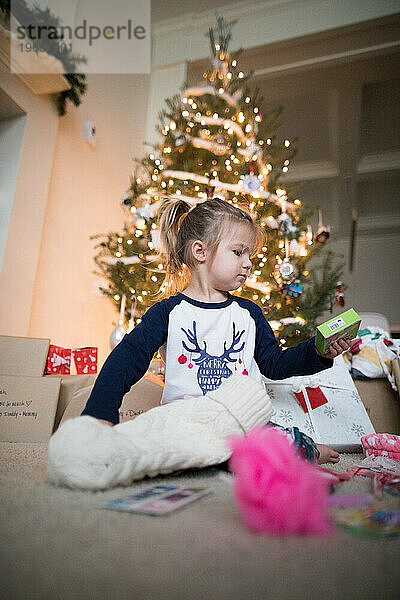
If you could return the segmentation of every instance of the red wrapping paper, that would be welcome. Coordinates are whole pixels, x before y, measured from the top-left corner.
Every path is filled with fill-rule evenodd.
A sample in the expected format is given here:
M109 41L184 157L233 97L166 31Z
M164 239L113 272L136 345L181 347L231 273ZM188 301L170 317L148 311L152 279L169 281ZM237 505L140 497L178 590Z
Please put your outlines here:
M69 349L49 344L49 350L47 360L45 374L70 374L71 360L71 349Z
M306 391L310 402L311 407L313 410L319 407L328 402L327 398L323 393L320 387L313 388L309 387L306 387ZM305 413L309 412L308 411L307 406L302 392L294 393L300 405Z
M77 374L97 374L97 369L98 351L97 347L84 347L86 348L73 349L73 355Z

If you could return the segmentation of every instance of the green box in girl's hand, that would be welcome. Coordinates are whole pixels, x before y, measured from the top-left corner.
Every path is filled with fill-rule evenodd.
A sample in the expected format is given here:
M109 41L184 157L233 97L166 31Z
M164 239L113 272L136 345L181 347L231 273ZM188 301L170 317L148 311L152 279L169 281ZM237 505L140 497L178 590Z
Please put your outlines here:
M317 349L321 354L325 354L328 350L330 345L337 340L342 338L347 339L352 339L356 336L360 326L361 320L359 316L354 309L349 309L343 313L334 317L326 322L317 327L315 339L315 345Z

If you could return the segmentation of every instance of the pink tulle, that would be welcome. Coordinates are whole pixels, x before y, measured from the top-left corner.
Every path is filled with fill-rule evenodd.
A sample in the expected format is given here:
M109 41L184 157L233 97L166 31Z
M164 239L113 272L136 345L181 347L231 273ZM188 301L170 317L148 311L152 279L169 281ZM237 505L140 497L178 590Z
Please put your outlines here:
M265 532L276 535L289 534L309 534L325 535L331 533L331 525L327 516L327 509L329 492L327 479L322 477L315 466L298 457L295 450L285 435L271 427L256 427L246 437L232 436L228 440L233 452L230 462L230 468L236 475L234 484L235 496L245 522L250 529L257 532Z

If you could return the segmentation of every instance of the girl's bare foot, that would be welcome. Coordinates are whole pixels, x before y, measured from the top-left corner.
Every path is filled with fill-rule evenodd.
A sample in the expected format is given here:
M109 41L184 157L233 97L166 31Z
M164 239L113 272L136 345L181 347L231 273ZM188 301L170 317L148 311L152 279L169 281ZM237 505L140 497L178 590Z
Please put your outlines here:
M339 459L339 454L330 447L326 445L322 444L316 444L317 447L320 453L318 460L318 464L331 463L335 463L339 462L340 458Z

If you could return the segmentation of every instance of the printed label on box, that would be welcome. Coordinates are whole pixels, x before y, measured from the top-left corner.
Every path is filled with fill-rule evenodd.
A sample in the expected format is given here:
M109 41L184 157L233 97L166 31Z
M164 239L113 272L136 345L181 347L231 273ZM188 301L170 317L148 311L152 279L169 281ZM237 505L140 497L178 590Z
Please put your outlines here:
M341 318L339 318L334 321L334 322L326 324L331 331L334 331L345 324L344 320Z

